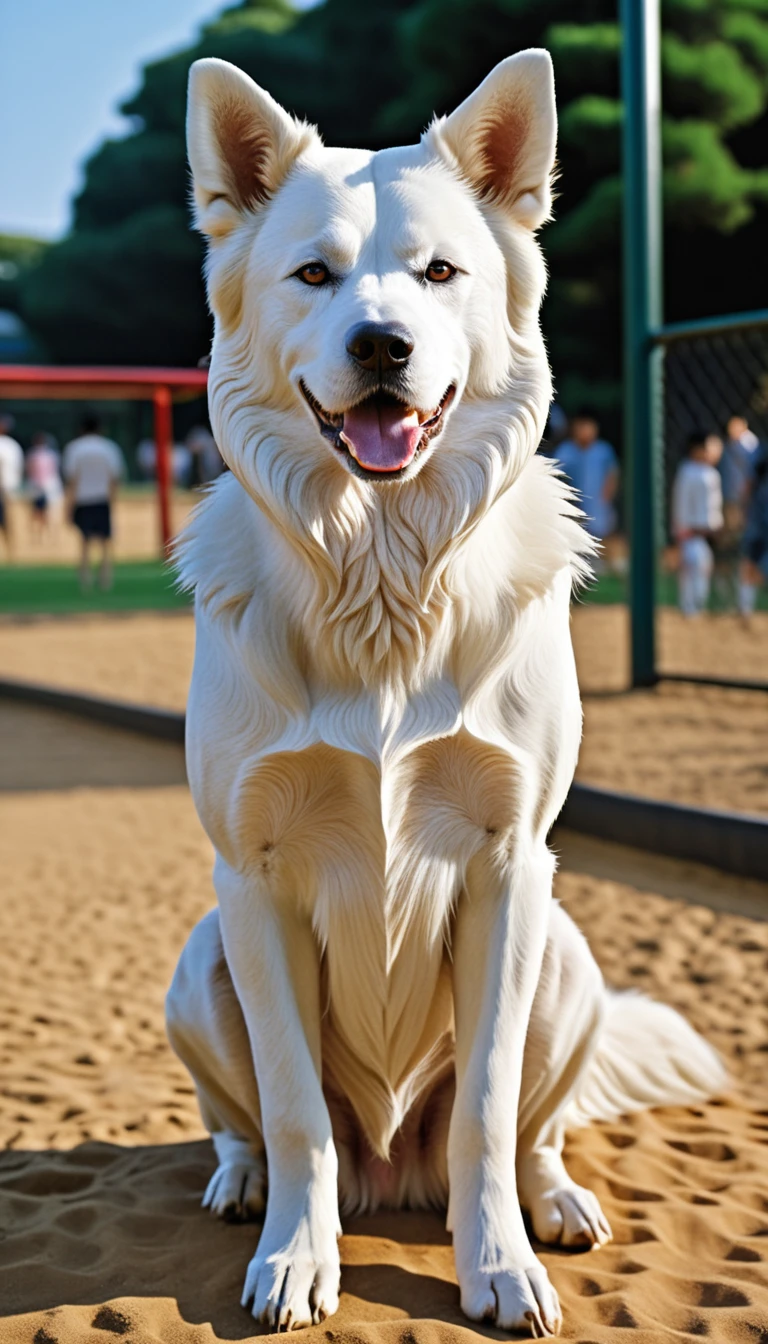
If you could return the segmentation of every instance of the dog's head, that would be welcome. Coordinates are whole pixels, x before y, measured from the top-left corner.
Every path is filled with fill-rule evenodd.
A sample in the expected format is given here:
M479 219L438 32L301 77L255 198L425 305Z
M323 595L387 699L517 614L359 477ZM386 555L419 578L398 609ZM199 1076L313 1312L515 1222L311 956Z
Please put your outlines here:
M513 479L538 442L550 394L549 372L537 320L546 275L533 232L549 216L556 127L552 65L546 52L534 49L504 60L453 114L432 124L417 146L374 153L324 148L314 129L297 122L244 74L221 60L201 60L190 71L188 138L198 228L209 237L208 286L216 327L211 373L211 411L222 451L251 494L261 497L259 447L277 436L297 472L335 473L341 482L354 476L372 488L411 481L431 462L428 475L440 477L482 454L498 485Z

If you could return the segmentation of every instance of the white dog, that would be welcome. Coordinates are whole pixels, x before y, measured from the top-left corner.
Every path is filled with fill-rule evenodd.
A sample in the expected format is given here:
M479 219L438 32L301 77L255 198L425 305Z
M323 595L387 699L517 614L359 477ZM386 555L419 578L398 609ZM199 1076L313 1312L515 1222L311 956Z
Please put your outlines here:
M454 114L430 126L418 146L375 153L330 149L233 66L202 60L191 69L188 133L198 225L210 240L207 274L216 327L209 381L214 434L231 471L210 491L180 551L183 578L196 592L197 647L188 714L188 766L196 807L215 847L218 908L190 935L168 999L170 1040L192 1073L220 1163L204 1202L223 1216L266 1215L242 1301L273 1328L299 1328L335 1311L339 1294L339 1209L447 1204L464 1312L541 1336L559 1331L559 1301L531 1247L521 1205L540 1241L597 1247L611 1236L596 1198L571 1180L560 1158L565 1127L657 1103L690 1101L719 1087L723 1073L714 1054L674 1012L637 996L610 995L579 931L550 898L554 863L546 838L574 775L582 719L568 625L571 586L586 570L589 545L565 486L536 452L552 390L538 319L546 272L533 233L549 214L556 125L552 69L546 52L528 51L504 61Z

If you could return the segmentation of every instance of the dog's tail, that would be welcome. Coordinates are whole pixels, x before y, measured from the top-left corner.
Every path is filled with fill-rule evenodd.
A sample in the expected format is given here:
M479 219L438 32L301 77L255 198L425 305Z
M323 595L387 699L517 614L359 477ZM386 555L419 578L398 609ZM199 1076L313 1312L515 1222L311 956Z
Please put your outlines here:
M716 1051L673 1009L634 992L620 993L606 991L608 999L595 1050L567 1110L566 1123L568 1128L580 1127L594 1120L613 1120L620 1115L658 1106L694 1104L721 1092L728 1083L727 1073Z

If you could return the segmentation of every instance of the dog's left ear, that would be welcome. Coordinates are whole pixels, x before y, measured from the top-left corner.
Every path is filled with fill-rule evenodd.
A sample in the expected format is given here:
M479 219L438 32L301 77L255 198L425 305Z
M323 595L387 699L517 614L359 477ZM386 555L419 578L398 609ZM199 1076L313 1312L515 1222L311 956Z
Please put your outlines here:
M245 73L224 60L210 58L197 60L190 68L187 117L187 148L193 179L197 228L211 237L225 236L250 212L256 211L273 195L300 154L319 139L313 128L293 118Z
M529 49L508 58L495 67L485 80L449 117L433 126L432 134L442 141L481 197L501 205L520 223L534 230L548 218L551 208L551 179L555 158L557 126L553 70L549 53L542 49Z

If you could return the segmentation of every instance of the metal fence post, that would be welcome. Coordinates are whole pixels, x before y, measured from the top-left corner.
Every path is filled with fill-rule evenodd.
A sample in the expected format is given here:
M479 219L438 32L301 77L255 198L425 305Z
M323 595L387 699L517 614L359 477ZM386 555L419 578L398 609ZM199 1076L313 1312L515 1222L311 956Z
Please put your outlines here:
M158 492L160 531L162 554L164 558L168 557L172 535L171 529L170 496L172 469L171 458L173 443L172 400L171 388L162 385L156 387L153 395L155 448L156 458L156 476Z
M621 72L624 111L623 138L624 229L624 417L626 514L630 541L629 593L631 625L631 673L633 686L652 685L656 679L655 636L657 506L659 470L657 399L659 379L655 375L651 334L659 329L662 319L661 100L659 0L620 0L622 39Z

